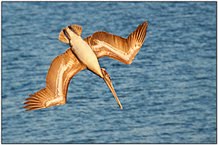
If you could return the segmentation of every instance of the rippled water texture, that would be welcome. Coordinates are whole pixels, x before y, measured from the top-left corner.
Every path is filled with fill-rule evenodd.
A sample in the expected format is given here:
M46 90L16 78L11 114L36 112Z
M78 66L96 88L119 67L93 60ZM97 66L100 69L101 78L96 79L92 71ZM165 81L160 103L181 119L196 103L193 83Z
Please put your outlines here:
M62 2L2 2L2 143L216 143L216 2ZM87 70L81 72L73 78L69 86L68 95L68 101L66 105L26 113L22 107L24 99L45 86L45 78L51 62L56 56L64 52L69 47L57 40L61 28L74 23L83 26L83 38L99 30L106 31L125 37L145 20L149 21L149 26L145 43L131 65L125 65L117 61L107 58L103 58L99 60L102 67L106 68L112 79L118 95L125 110L120 110L115 100L103 80Z

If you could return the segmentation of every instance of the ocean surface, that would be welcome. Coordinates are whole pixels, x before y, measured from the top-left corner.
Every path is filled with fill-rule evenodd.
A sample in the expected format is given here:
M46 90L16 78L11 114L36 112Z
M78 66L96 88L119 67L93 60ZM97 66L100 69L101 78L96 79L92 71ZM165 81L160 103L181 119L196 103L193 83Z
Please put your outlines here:
M2 143L216 143L216 2L2 2L2 12L1 79L2 83L1 98L2 103L1 110ZM48 108L36 111L26 112L22 107L27 96L36 92L45 86L45 78L50 64L55 57L66 51L68 46L58 40L59 31L64 27L71 24L78 24L83 27L82 38L86 37L97 31L105 31L125 37L144 21L148 21L149 25L145 42L131 65L126 65L110 58L99 58L100 65L106 69L110 75L124 109L120 110L114 98L103 80L88 70L83 70L71 80L68 91L68 101L66 105Z

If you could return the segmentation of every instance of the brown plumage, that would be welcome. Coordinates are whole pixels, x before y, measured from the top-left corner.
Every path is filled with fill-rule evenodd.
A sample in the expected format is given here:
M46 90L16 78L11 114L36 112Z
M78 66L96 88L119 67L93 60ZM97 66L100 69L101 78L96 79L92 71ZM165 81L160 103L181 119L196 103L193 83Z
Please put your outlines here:
M107 32L96 32L92 35L86 38L85 39L85 40L91 47L96 54L98 58L105 56L107 56L126 64L131 64L134 58L140 49L144 42L146 35L148 24L149 23L145 22L143 23L137 27L137 29L130 34L126 39L119 36L114 35Z
M83 63L81 63L75 55L70 48L66 52L56 57L52 62L48 71L46 79L46 87L35 93L30 95L30 97L26 99L25 105L24 107L27 111L40 109L58 105L62 105L66 103L67 97L67 92L69 83L72 77L82 70L87 68ZM134 58L140 49L144 42L146 34L148 24L149 23L145 22L138 26L136 30L131 33L126 39L106 32L96 32L92 35L84 39L88 44L94 52L98 58L105 56L107 56L120 61L126 64L131 64ZM103 74L104 74L105 80L107 84L114 96L116 96L116 93L114 89L109 75L105 69L101 69ZM82 27L78 25L72 25L75 29L80 35L82 31ZM62 42L68 43L68 40L63 35L58 39L62 39ZM117 102L122 110L122 106L118 98L115 97Z
M51 106L62 105L66 103L66 97L69 83L72 77L78 73L80 71L86 68L83 64L79 62L79 61L69 48L65 53L58 56L53 60L49 69L48 72L46 79L46 87L35 93L31 95L30 96L24 104L26 104L27 105L23 107L27 110L35 110L43 108L46 108ZM56 100L56 101L53 100L57 99Z

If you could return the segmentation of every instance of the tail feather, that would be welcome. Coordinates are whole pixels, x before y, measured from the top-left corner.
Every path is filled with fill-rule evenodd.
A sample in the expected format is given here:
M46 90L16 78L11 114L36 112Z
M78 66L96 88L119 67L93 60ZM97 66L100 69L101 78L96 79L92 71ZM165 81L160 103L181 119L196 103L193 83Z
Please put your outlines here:
M79 25L74 24L72 25L71 25L67 27L66 27L63 29L61 31L59 35L59 40L64 43L69 44L69 40L71 36L68 34L66 29L68 28L76 34L76 35L81 36L82 31L82 27Z
M69 44L69 40L68 39L65 35L63 30L62 30L59 35L59 40L64 43Z

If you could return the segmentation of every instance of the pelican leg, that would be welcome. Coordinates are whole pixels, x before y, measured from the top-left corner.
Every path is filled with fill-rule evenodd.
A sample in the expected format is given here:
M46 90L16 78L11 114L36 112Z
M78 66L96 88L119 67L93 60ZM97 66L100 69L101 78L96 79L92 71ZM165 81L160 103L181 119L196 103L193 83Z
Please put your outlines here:
M121 104L117 95L115 91L111 80L109 75L104 68L101 68L102 74L103 74L103 78L109 88L113 95L116 100L117 104L119 105L120 109L123 109L122 104Z

